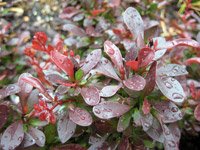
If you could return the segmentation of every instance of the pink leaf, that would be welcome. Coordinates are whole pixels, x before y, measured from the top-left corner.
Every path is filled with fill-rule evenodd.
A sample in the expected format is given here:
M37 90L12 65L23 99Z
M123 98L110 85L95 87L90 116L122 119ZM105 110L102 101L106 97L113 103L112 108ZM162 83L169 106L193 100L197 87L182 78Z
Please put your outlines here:
M123 18L124 22L128 28L131 32L135 40L137 38L139 34L141 34L143 39L144 35L144 26L143 21L139 13L135 8L131 7L127 8L123 14Z
M6 87L2 89L0 89L0 100L10 95L12 95L20 92L21 90L21 88L16 84L11 84Z
M82 67L81 68L84 72L84 74L86 74L97 65L98 62L100 61L101 57L102 54L101 49L98 49L93 51L89 54L88 54L87 58L86 58L84 63Z
M110 119L116 117L118 117L122 115L128 111L129 111L130 107L130 106L122 104L116 102L112 102L106 101L108 102L104 102L97 105L93 107L93 113L98 117L102 119Z
M1 104L0 107L0 129L4 126L7 121L9 113L9 107L6 105Z
M98 104L100 102L100 98L99 91L97 88L93 86L94 87L90 86L92 87L83 87L81 90L81 94L83 98L88 105L94 106Z
M103 57L96 67L95 70L97 73L102 74L109 77L119 81L121 81L121 80L116 73L110 61L107 59Z
M150 113L151 106L147 99L146 98L143 102L142 109L143 113L146 115Z
M110 41L105 41L104 44L104 50L109 57L110 57L112 61L116 66L118 70L121 75L122 78L124 78L125 70L124 71L122 56L120 51L119 48Z
M64 143L70 139L73 135L75 133L76 125L75 123L70 120L68 114L64 114L58 121L57 127L58 135L62 143Z
M195 57L187 59L184 63L187 65L196 64L200 64L200 57Z
M166 53L167 49L166 46L167 48L167 43L165 39L166 38L160 37L155 37L157 38L153 38L153 47L152 48L154 49L155 53L154 60L158 60L159 59Z
M103 87L103 88L100 92L100 96L103 97L110 97L116 94L116 92L123 86L120 84L118 85L112 85Z
M43 132L38 129L33 127L29 127L28 133L30 134L35 141L35 142L38 146L43 147L45 144L45 136Z
M62 13L60 15L59 13L59 18L64 19L68 19L72 18L72 17L80 12L80 10L79 10L74 7L68 7L64 8Z
M8 127L4 132L1 139L1 145L3 150L15 149L16 147L20 145L24 137L24 134L22 121L17 121L15 122Z
M154 55L155 55L153 50L147 47L143 48L139 51L138 57L138 61L139 67L145 67L151 63L154 57Z
M128 79L123 81L123 84L129 89L135 91L142 91L140 90L144 89L146 82L144 78L138 75L136 75L132 76L132 77Z
M69 110L69 116L70 120L71 120L75 123L81 126L89 126L91 125L93 121L91 116L89 112L85 110L78 107L77 107L73 110Z
M73 24L67 24L63 25L63 30L66 31L70 32L75 35L81 37L86 36L86 34L84 30L77 26Z
M69 75L69 77L73 79L74 77L74 65L72 61L66 56L56 51L51 51L51 58L54 63L62 70L68 75Z
M194 116L196 119L196 120L200 121L200 104L198 104L195 109L194 112Z

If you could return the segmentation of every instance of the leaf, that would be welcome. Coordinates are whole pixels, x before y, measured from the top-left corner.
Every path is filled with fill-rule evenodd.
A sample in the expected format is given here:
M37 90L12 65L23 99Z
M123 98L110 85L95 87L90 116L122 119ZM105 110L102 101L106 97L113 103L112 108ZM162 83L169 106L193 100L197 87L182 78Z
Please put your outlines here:
M2 89L0 89L0 100L10 95L12 95L20 92L21 90L21 88L16 84L9 84L8 86Z
M110 119L116 117L118 117L122 115L128 111L129 111L130 107L130 106L118 103L119 102L112 102L106 101L108 102L103 102L93 107L93 112L98 118L105 119Z
M86 34L84 30L77 26L73 24L64 24L62 28L65 32L66 31L70 32L74 35L81 37L87 36L86 35Z
M172 133L175 140L176 141L179 143L181 136L181 132L178 126L178 123L171 123L171 125L170 123L168 127L171 132Z
M142 107L142 112L143 110L144 115L146 115L150 113L151 106L147 99L144 99Z
M129 126L131 118L132 118L132 111L130 111L126 113L120 117L117 125L117 131L119 132L123 132L125 130L127 130L125 129Z
M123 137L120 141L120 142L117 148L120 150L131 150L132 148L131 149L131 144L128 137Z
M23 142L22 143L23 147L27 147L31 146L35 144L35 140L33 138L29 133L25 133L24 136Z
M146 148L150 148L153 149L155 147L155 143L153 141L145 140L143 142Z
M83 98L88 105L94 106L96 105L100 102L100 98L99 91L96 87L92 86L88 87L83 87L81 90L81 94Z
M167 44L165 38L161 37L155 37L157 38L153 38L153 43L154 47L153 48L155 52L155 55L153 60L157 60L161 58L166 52L167 50L166 46Z
M36 32L34 36L34 40L38 40L41 44L45 45L47 41L47 37L48 38L46 34L47 33L41 32Z
M104 143L108 136L109 135L105 135L102 137L98 138L91 136L90 135L89 142L91 144L93 144L87 149L90 150L101 149Z
M164 102L156 103L154 106L159 113L159 114L162 118L162 121L165 123L171 123L182 119L183 116L181 112L177 106L173 103L172 102L168 102L162 101Z
M107 59L103 57L94 70L98 73L101 74L102 74L109 77L119 81L121 81L121 80L116 73L110 61Z
M144 131L145 131L149 130L153 123L153 117L151 113L150 113L146 115L141 115L141 123Z
M80 12L80 10L79 10L74 7L66 7L66 9L65 7L60 15L59 13L59 18L64 19L70 19L71 18Z
M188 74L188 73L185 66L176 64L168 64L165 66L160 67L157 71L159 74L166 74L168 76L177 76L184 75Z
M74 65L72 61L66 56L57 51L51 51L50 56L51 54L51 59L57 66L59 68L64 71L67 75L69 75L70 78L74 78Z
M49 123L46 121L42 121L38 119L34 118L32 118L29 120L29 124L36 127L42 127L47 125Z
M112 85L103 87L103 88L100 92L100 96L103 97L110 97L116 94L118 90L122 87L122 84L118 84L120 85Z
M4 126L7 121L9 113L9 107L7 105L1 104L0 107L0 129Z
M80 81L82 78L84 74L83 70L82 69L78 69L80 70L76 71L75 75L75 79L78 81Z
M198 104L195 109L194 112L194 116L196 120L200 121L200 104Z
M21 144L22 141L24 137L24 134L22 121L17 121L15 122L8 127L4 132L1 138L1 145L3 150L14 149Z
M154 57L154 55L155 55L153 50L147 47L143 48L139 51L138 57L138 61L139 67L145 67L151 63Z
M135 91L142 91L140 90L144 89L146 83L145 79L141 76L137 75L133 75L132 77L128 79L123 81L123 84L129 89Z
M89 54L88 54L87 58L86 58L84 63L82 67L80 68L83 70L84 74L86 74L97 65L98 62L100 61L102 53L101 49L97 49L93 51Z
M122 14L124 22L128 28L131 32L135 40L139 35L140 34L141 34L143 39L144 37L144 24L142 19L139 13L135 8L131 7L130 7L128 8L127 8L123 14Z
M91 125L93 121L91 116L89 112L85 110L78 107L77 107L73 110L69 110L69 116L70 120L71 120L75 123L81 126L89 126Z
M194 64L200 64L200 57L195 57L187 59L184 63L189 66L189 65Z
M29 127L28 133L32 136L35 141L35 142L38 146L43 147L45 145L45 141L46 139L44 133L38 129L33 127Z
M185 97L185 94L183 89L180 83L175 79L171 77L169 77L165 75L159 75L159 73L156 77L156 83L161 92L169 99L174 102L179 103L183 102Z
M146 84L143 90L144 96L148 95L154 90L156 83L155 79L156 81L156 70L157 62L156 61L154 62L153 63L150 68L145 78L146 82Z
M67 144L59 146L53 148L52 150L87 150L87 149L78 144L76 144L70 143L72 144Z
M58 135L62 143L64 143L70 139L73 135L75 133L76 125L75 123L70 120L68 114L64 114L58 121L57 125L57 129Z
M115 64L118 70L122 76L122 78L124 78L125 70L124 71L122 56L120 51L119 48L110 41L105 41L104 44L104 49L105 53L109 56L114 64L114 66Z
M132 70L137 71L138 69L139 64L138 61L132 60L126 62L126 66L130 67Z

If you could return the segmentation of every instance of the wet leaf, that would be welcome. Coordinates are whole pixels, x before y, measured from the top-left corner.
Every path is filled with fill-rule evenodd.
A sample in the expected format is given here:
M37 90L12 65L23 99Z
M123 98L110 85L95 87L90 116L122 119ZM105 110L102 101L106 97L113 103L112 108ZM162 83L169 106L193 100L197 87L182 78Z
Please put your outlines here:
M157 38L153 38L154 47L152 48L156 51L155 52L154 60L158 60L159 59L165 54L167 50L166 46L167 44L165 38L161 37L155 37Z
M110 119L116 117L118 117L122 115L128 111L129 111L130 107L130 106L118 103L119 102L112 102L106 101L108 102L103 102L93 107L93 112L98 118L105 119Z
M94 106L96 105L100 102L100 98L99 91L96 87L92 86L88 87L83 87L81 90L81 94L83 98L88 105Z
M127 8L123 14L122 14L124 22L128 28L131 32L135 40L138 37L140 33L142 36L143 38L144 36L144 24L142 19L139 13L135 8L131 7L130 7L128 8Z
M21 90L21 88L17 85L19 84L11 84L6 87L2 89L0 89L0 100L10 95L12 95L20 92Z
M70 120L68 114L64 114L58 121L57 128L58 135L62 143L64 143L70 139L73 135L75 133L76 125L75 123Z
M145 67L151 63L154 57L154 55L155 55L153 50L147 47L143 48L139 51L138 57L138 61L139 67Z
M20 145L24 137L24 134L22 121L17 121L15 122L9 126L8 127L4 132L1 139L1 143L2 149L7 150L11 149L15 149L16 147Z
M80 68L83 70L84 74L86 74L97 65L98 62L100 61L102 53L101 49L97 49L93 51L89 54L88 54L87 58L86 58L84 63L82 67Z
M85 110L78 107L77 107L73 110L69 110L69 116L70 120L71 120L78 125L83 126L89 126L91 125L93 121L91 116L89 112Z
M161 92L169 99L174 102L180 103L184 101L185 95L184 91L180 83L175 79L171 77L165 76L167 75L162 75L158 74L156 77L156 83Z
M145 79L141 76L137 75L136 75L132 76L132 77L128 79L123 81L123 84L129 89L135 91L140 91L144 89L146 83Z
M142 115L141 118L141 123L144 131L145 131L149 130L153 123L153 117L151 113L150 113L146 115Z
M25 133L24 136L23 142L22 143L23 147L27 147L31 146L35 144L35 140L33 138L29 133Z
M110 97L116 94L117 92L122 86L121 84L117 85L112 85L103 87L103 88L100 92L100 96L103 97Z
M1 104L0 107L0 129L4 126L7 121L9 113L9 107L6 105Z
M33 127L29 127L28 133L30 134L35 141L35 142L38 146L43 147L45 145L45 141L46 139L44 133L38 129Z
M72 34L77 36L82 37L86 36L86 34L84 30L77 26L73 24L65 24L65 26L64 24L62 29L65 31L71 32Z

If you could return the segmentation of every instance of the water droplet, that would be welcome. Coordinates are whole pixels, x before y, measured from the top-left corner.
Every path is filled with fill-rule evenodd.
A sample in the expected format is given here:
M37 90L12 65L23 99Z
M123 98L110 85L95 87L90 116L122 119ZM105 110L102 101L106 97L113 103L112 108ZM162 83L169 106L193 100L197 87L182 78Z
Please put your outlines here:
M9 86L9 90L14 90L15 88L15 86Z
M114 55L115 51L112 49L108 49L108 54L113 55Z
M171 147L175 147L176 145L177 144L173 141L168 141L168 146Z
M108 63L108 62L107 58L105 61L104 59L104 63Z
M178 108L176 107L172 107L171 110L173 112L178 112Z
M182 99L183 97L184 96L178 93L173 93L172 96L174 99Z
M144 125L146 128L149 128L150 124L149 124L145 122Z
M171 78L172 83L174 81L176 80L173 78Z
M89 60L86 60L85 62L86 64L89 63Z
M21 142L23 139L22 137L19 137L18 140L19 141Z
M94 111L96 114L100 114L101 113L100 109L95 108Z
M168 83L170 82L165 82L165 86L170 89L173 88L172 84Z

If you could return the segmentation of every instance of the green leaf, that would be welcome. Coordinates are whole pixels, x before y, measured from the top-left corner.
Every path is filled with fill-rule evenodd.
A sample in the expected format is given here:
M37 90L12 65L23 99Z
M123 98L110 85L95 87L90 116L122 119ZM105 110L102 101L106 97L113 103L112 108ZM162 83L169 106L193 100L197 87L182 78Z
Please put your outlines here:
M180 8L179 11L180 14L183 14L186 8L186 3L183 3Z
M56 139L57 131L56 130L56 126L51 124L50 124L46 126L45 125L44 132L46 139L46 143L49 144L54 144L52 143L57 142Z
M119 118L118 127L117 129L119 133L120 132L123 131L129 126L133 111L133 109L131 109L131 110L123 115Z
M84 79L79 83L79 85L83 85L87 83L87 81L88 80Z
M84 74L83 70L79 69L80 70L76 71L75 75L75 79L78 81L80 81L82 78Z
M135 107L134 112L132 115L133 119L135 120L139 120L141 116L141 115L138 109L136 108Z
M155 143L152 141L147 140L143 140L145 147L150 148L154 148L155 147Z
M42 121L38 119L34 118L32 118L29 122L30 125L38 127L39 126L44 126L48 124L46 121Z

